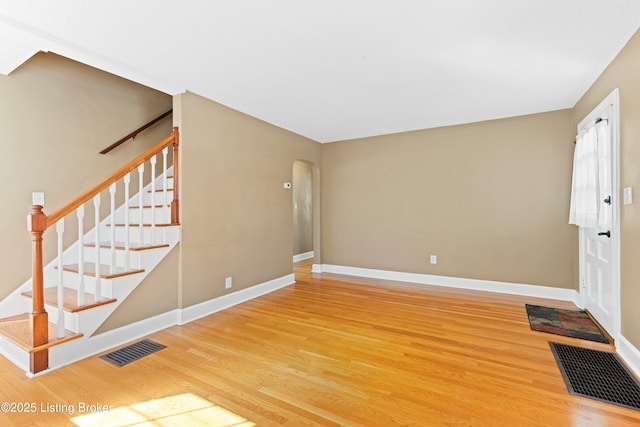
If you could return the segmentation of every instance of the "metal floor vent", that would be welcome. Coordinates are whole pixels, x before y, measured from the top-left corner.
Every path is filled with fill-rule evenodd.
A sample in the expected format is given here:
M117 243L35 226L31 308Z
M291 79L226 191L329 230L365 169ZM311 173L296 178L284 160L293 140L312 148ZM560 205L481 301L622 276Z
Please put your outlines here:
M125 365L164 348L166 348L166 346L147 339L143 340L107 354L100 356L100 358L118 367L121 367Z
M555 357L568 389L569 393L622 406L633 409L640 409L640 383L624 364L620 360L616 354L612 352L601 351L550 342L551 349Z

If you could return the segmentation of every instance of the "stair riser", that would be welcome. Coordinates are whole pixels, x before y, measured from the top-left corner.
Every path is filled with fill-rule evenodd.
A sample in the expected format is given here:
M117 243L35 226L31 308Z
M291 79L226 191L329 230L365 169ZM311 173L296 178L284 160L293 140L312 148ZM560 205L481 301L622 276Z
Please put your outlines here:
M163 189L163 185L162 178L157 178L155 183L157 191L158 190ZM167 178L167 187L168 189L172 189L174 186L174 179L172 178ZM136 190L137 192L137 187Z
M172 178L167 178L167 187L168 189L172 189L174 186L174 179ZM156 179L156 189L163 189L163 183L161 178L157 178L159 179Z
M79 279L79 274L77 273L65 271L63 274L63 282L64 286L71 289L78 290L80 280ZM108 279L100 278L101 288L101 295L104 297L112 298L113 292L114 280L118 279ZM83 275L84 290L88 293L95 294L96 284L96 278L92 276ZM57 280L46 283L48 287L50 283L56 285L59 280Z
M152 193L145 190L142 195L143 205L150 205L152 201L155 201L155 204L161 204L165 203L164 191L157 191L162 189L161 188L157 188L155 193ZM166 198L166 204L170 204L173 199L173 190L168 190ZM139 205L139 199L138 195L134 196L130 202L130 206L134 206Z
M102 248L100 250L100 264L107 265L113 265L119 267L125 267L125 251L121 250L115 250L115 264L112 264L112 255L110 249ZM128 267L131 268L140 268L141 262L141 251L130 251ZM96 262L96 254L94 248L86 248L90 250L85 253L84 261L92 263Z
M129 250L129 259L128 268L144 268L145 262L145 257L150 251L133 251ZM112 265L112 256L111 249L107 248L100 248L100 263L104 265ZM126 254L124 250L115 250L115 266L120 267L125 267ZM95 262L96 260L95 248L86 248L84 260L86 262ZM157 244L161 244L162 242L158 240Z
M164 223L170 223L171 219L170 207L155 207L155 224ZM140 208L129 208L129 224L140 224ZM142 208L142 224L150 224L152 221L153 213L151 208ZM124 212L118 212L115 217L115 224L121 224L125 223L125 216Z
M157 190L163 189L163 182L161 176L155 180L156 191ZM137 195L138 191L137 184L130 184L130 194L133 196ZM171 178L167 178L167 189L174 189L174 180L171 176ZM145 174L145 180L144 178L146 188L143 189L143 193L150 189L150 184L148 181L149 178L147 174ZM118 188L118 191L122 191L121 188Z
M100 278L101 288L101 294L103 298L120 298L123 296L122 291L125 290L129 283L138 283L143 274L139 273L123 276L122 276L111 279ZM79 284L79 274L77 273L65 271L63 274L63 280L64 286L71 289L78 290ZM83 276L84 289L86 293L95 294L96 284L97 280L94 276ZM50 282L57 284L58 280Z
M32 312L33 308L32 300L30 298L26 298L20 295L20 297L15 299L14 300L10 307L5 307L0 318L9 317L25 313Z
M95 307L91 309L80 311L73 313L66 311L63 312L64 316L64 329L77 333L90 334L94 332L97 326L95 322L101 323L103 318L110 313L112 309L109 305ZM48 314L48 321L57 325L59 312L56 306L45 304L45 308Z
M2 349L2 355L5 357L17 366L26 372L30 371L29 370L30 362L29 353L25 351L15 344L9 340L4 338L5 337L0 337L0 349Z
M95 246L85 246L83 254L83 262L95 263L97 258ZM107 265L112 265L112 256L111 249L103 247L99 249L100 253L100 264ZM136 267L137 269L141 261L141 251L133 251L129 250L129 266ZM125 267L125 259L126 255L124 250L115 249L115 262L114 266ZM65 257L64 265L71 264L77 264L77 257ZM48 283L46 279L44 283Z
M64 257L65 263L77 262L78 256L78 245L77 242L65 250ZM103 223L100 228L100 242L111 242L111 227ZM92 246L85 245L95 243L95 230L92 230L85 234L83 241L85 254L88 250L93 250ZM129 242L132 244L140 242L140 227L136 226L129 226ZM115 226L115 241L124 242L126 234L126 228L123 226ZM148 242L151 238L151 227L142 227L143 242ZM154 238L162 240L165 227L155 227L155 231Z
M64 322L65 320L64 328L67 330L78 333L80 328L80 323L79 316L75 313L71 313L64 310ZM48 314L48 318L49 322L57 324L58 320L58 315L59 313L57 307L45 304L45 309Z
M150 243L152 239L155 242L164 242L164 233L167 233L166 227L156 227L154 232L151 227L142 227L142 239L140 239L141 232L139 227L129 226L129 236L130 242L138 243L142 241L142 243ZM126 230L124 226L115 226L115 240L121 242L125 242ZM101 242L110 241L111 235L111 231L110 227L105 227L101 232ZM153 239L151 238L153 233Z

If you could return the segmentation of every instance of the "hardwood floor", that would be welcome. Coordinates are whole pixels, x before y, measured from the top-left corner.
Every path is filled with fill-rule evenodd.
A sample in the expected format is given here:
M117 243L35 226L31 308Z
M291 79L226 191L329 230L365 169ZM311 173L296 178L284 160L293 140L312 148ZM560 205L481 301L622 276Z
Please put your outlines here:
M312 275L308 261L296 265L296 284L180 327L176 326L148 337L168 347L120 369L94 357L31 380L7 361L0 357L0 401L10 403L9 409L24 409L25 403L32 412L7 412L6 404L0 413L0 425L78 426L127 426L140 425L273 426L381 426L404 425L427 426L640 426L640 412L569 395L548 345L549 340L600 349L610 346L530 331L524 303L542 304L571 308L569 303L505 295L361 279L328 274ZM111 409L102 413L90 413L97 409Z

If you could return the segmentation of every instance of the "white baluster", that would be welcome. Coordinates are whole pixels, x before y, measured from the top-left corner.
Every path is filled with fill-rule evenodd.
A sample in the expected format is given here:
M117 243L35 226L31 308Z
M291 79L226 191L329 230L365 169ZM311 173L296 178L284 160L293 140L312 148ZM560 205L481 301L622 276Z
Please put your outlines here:
M58 240L57 239L58 259L58 275L57 300L58 307L57 337L62 339L65 335L64 308L64 288L63 279L64 275L63 264L63 251L64 217L56 223L56 229Z
M139 190L138 194L139 198L139 233L138 242L141 247L144 241L143 226L142 216L143 218L143 206L144 208L143 199L143 183L144 179L143 175L144 171L144 163L138 167L139 183ZM140 267L140 265L137 266Z
M101 198L99 193L93 199L94 203L95 219L95 238L96 242L95 247L95 279L96 283L95 296L95 300L97 301L102 299L101 284L100 256L100 208Z
M166 147L162 150L163 162L163 201L164 211L166 212L170 211L165 207L169 206L168 193L168 170L167 163L168 151L168 147ZM166 221L167 223L171 222L169 217Z
M131 178L129 173L127 173L124 178L124 191L125 205L124 207L125 211L124 216L125 237L124 241L125 247L125 264L124 266L125 270L128 270L130 265L130 247L129 224L129 204L130 192L129 187Z
M78 273L79 277L78 281L77 302L77 306L81 306L85 305L84 270L84 211L85 213L84 205L82 205L76 210L78 221L78 234L79 238L78 259Z
M110 198L110 256L111 260L110 265L110 271L113 275L116 267L116 256L115 233L115 201L116 187L116 183L112 183L109 188Z
M150 160L151 166L151 240L150 242L153 246L155 242L156 222L155 212L156 196L156 173L155 175L157 158L155 154Z

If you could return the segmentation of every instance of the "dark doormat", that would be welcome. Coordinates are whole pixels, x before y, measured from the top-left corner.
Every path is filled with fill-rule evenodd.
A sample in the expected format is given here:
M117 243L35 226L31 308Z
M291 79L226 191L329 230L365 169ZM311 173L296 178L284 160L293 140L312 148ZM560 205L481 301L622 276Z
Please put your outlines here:
M598 325L592 320L586 311L582 310L570 310L553 308L526 304L526 308L531 329L537 331L593 341L603 343L609 343L608 339L602 332Z
M100 358L118 367L121 367L125 365L164 348L166 348L166 346L147 339L143 340L107 354L100 356Z
M550 346L563 377L569 393L633 409L640 409L640 383L619 358L615 353L590 349L550 342Z

